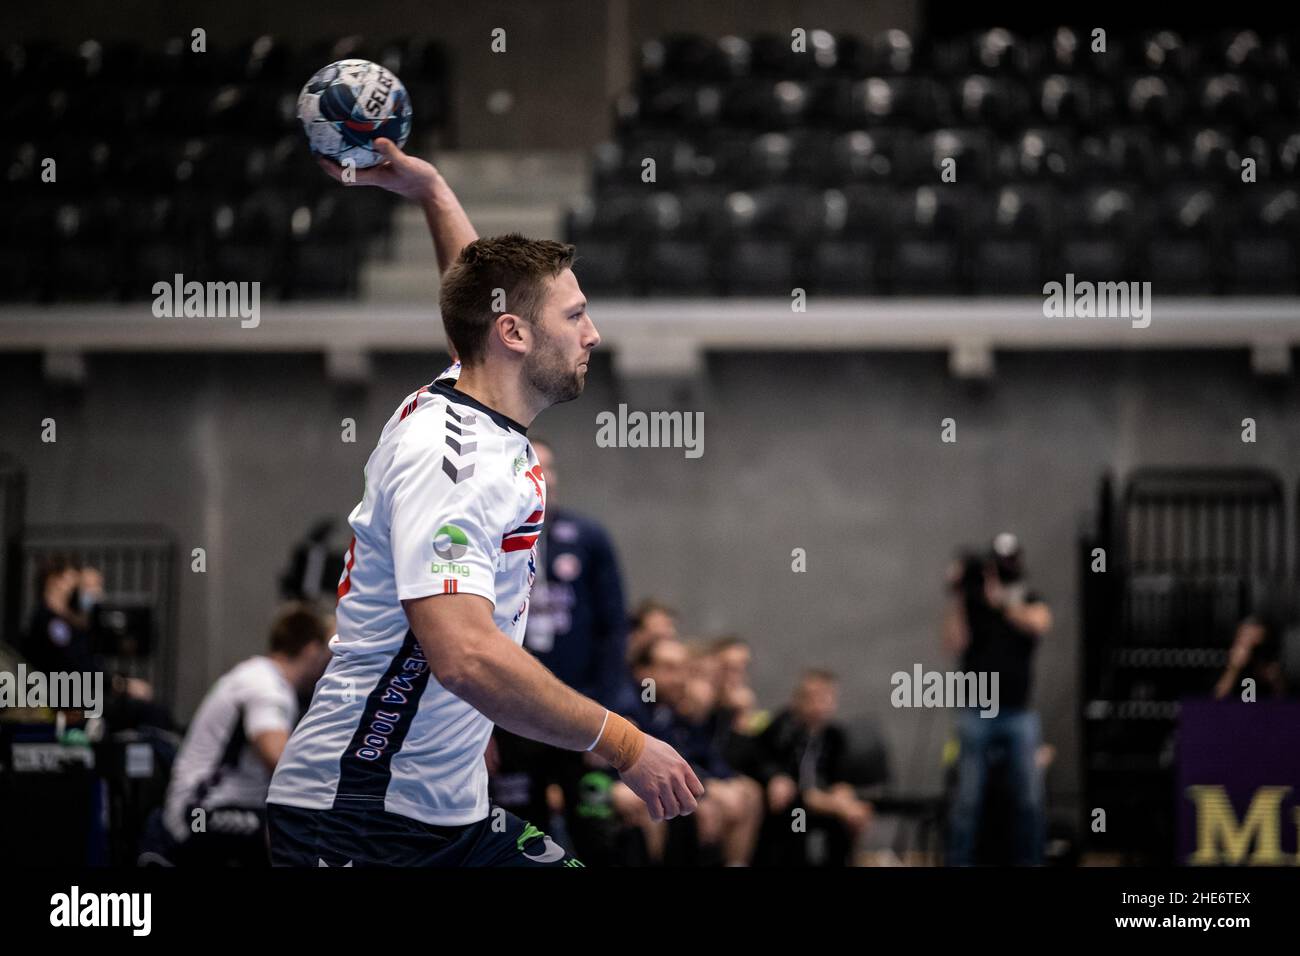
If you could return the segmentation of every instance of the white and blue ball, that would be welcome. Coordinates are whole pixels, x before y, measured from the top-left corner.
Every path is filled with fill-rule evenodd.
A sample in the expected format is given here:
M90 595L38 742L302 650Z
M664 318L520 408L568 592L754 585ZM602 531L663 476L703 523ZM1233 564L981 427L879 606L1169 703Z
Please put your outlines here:
M345 59L330 64L314 74L303 88L298 98L297 111L313 153L324 156L340 164L352 163L359 169L383 163L383 156L374 148L374 139L386 137L402 147L410 134L412 112L409 96L397 76L381 65L362 59Z

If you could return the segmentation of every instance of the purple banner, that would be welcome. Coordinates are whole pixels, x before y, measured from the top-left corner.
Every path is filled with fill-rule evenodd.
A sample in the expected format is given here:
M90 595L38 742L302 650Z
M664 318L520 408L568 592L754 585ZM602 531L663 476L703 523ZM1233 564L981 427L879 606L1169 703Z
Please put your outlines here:
M1227 701L1187 700L1180 707L1178 747L1178 861L1190 865L1300 865L1300 701Z

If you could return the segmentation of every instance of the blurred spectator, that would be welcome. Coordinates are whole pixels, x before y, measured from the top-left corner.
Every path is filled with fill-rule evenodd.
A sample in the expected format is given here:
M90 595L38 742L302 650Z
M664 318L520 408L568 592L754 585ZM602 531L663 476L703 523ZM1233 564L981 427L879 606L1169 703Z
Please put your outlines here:
M538 569L531 595L524 646L563 682L613 710L627 702L619 699L627 690L625 654L627 641L627 623L622 584L617 559L608 534L594 519L559 507L560 474L550 447L545 442L533 441L545 479L547 496L545 522L537 544Z
M635 608L631 616L626 655L629 662L640 655L647 645L660 638L679 639L677 623L678 616L675 610L654 599L646 599Z
M37 572L37 606L26 632L21 650L28 661L35 669L48 672L102 670L102 665L92 653L90 635L90 614L95 604L102 596L102 577L96 569L82 569L63 556L51 556L42 563Z
M484 756L489 776L489 795L492 803L548 832L557 832L551 821L552 816L564 808L557 781L565 775L562 769L572 755L580 769L582 755L558 749L495 727Z
M748 643L738 636L730 635L718 639L711 645L711 652L716 661L716 678L719 706L730 714L732 730L739 734L751 735L760 733L770 719L770 713L757 707L757 698L751 686L749 670L752 659L752 652Z
M718 708L712 656L702 651L692 654L682 642L672 637L661 637L643 645L632 661L634 679L644 690L634 709L626 715L646 731L673 745L690 763L706 789L695 814L682 821L694 825L694 835L702 847L716 850L725 865L749 865L762 821L762 790L755 780L736 773L727 763L719 744L719 732L729 730L728 715ZM653 857L666 838L652 823L647 829L647 842Z
M264 827L266 795L271 776L299 715L298 692L316 686L330 660L328 620L304 604L289 604L277 614L270 631L267 654L250 657L218 679L199 706L175 762L163 812L162 845L149 848L177 865L214 865L263 866L268 864Z
M102 601L104 589L102 572L93 567L83 567L63 555L52 555L42 561L36 575L36 608L22 639L20 650L33 669L45 672L96 672L105 670L105 663L94 651L92 637L94 608ZM113 673L108 681L109 697L105 709L107 720L117 730L142 724L171 728L174 723L165 710L152 704L153 688L146 680Z
M838 708L838 687L835 675L823 670L808 670L800 678L788 707L779 713L754 743L761 781L765 788L769 815L763 833L760 859L768 865L811 865L845 866L851 862L853 847L872 820L873 805L858 798L847 776L849 751L847 733L833 721ZM798 806L806 811L805 832L794 831L791 810Z
M537 547L538 573L532 588L524 646L565 683L617 712L627 708L635 698L625 660L628 626L621 577L614 549L607 532L593 519L559 507L560 474L550 445L534 438L533 442L546 482L546 516ZM557 835L572 846L576 855L588 863L611 863L619 826L606 796L614 775L602 779L599 757L550 747L496 728L487 754L490 792L495 803ZM552 822L553 814L565 812L563 827Z
M1239 697L1244 691L1242 682L1247 679L1253 679L1255 699L1285 696L1286 682L1281 660L1282 628L1281 622L1262 616L1251 615L1239 624L1229 654L1226 668L1215 685L1214 698L1220 700L1231 697Z
M1043 862L1045 806L1043 771L1037 760L1042 736L1038 714L1029 707L1033 657L1039 641L1052 627L1050 607L1026 584L1023 555L1017 537L1008 533L998 534L988 555L966 557L951 566L948 577L950 596L944 619L944 641L950 652L961 655L961 671L1000 675L996 716L983 716L974 701L957 717L959 746L956 793L949 812L948 864L960 866L974 864L976 842L985 809L985 788L997 753L1004 754L1013 818L1012 863L1037 866Z

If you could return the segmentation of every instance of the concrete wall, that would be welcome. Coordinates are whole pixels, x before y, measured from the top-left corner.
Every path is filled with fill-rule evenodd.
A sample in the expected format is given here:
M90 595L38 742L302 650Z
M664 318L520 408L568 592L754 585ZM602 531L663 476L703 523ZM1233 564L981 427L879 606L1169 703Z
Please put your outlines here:
M843 673L845 715L875 716L884 728L901 784L936 788L938 753L952 716L945 712L893 710L888 704L889 676L895 670L944 665L937 638L941 573L955 545L982 542L1004 527L1022 535L1032 576L1053 603L1058 620L1037 661L1037 695L1048 739L1060 748L1062 764L1051 780L1059 798L1077 789L1077 531L1103 470L1162 464L1259 465L1277 470L1291 489L1300 465L1300 391L1293 380L1270 384L1250 374L1245 352L1000 354L997 379L984 390L951 379L941 353L710 356L707 379L692 407L705 413L705 454L693 461L674 449L609 449L595 447L595 415L628 399L602 355L582 399L543 413L532 433L550 438L560 455L559 498L607 522L620 549L630 598L655 595L679 606L692 633L740 632L755 644L757 689L764 704L779 705L799 667L819 663ZM206 576L182 568L177 700L185 718L221 670L260 648L276 597L276 578L294 541L321 515L344 519L362 492L362 466L384 420L404 395L444 367L442 354L378 355L375 383L364 392L340 392L326 381L322 360L313 356L92 355L84 392L54 391L43 382L37 355L0 354L7 410L0 422L0 450L14 454L29 470L30 522L160 522L175 531L182 554L202 545L209 556ZM1239 423L1247 415L1258 421L1259 443L1242 444ZM40 420L57 419L58 443L40 443ZM940 443L940 420L957 419L957 443ZM791 573L791 548L807 549L808 572ZM357 420L357 443L340 441L342 418Z

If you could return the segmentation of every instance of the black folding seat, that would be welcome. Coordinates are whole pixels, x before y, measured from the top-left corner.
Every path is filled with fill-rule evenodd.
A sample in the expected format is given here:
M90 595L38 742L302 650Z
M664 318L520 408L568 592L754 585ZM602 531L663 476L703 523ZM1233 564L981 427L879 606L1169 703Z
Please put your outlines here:
M186 143L186 158L192 165L191 183L214 197L235 197L245 195L251 186L258 185L267 168L255 158L258 149L247 141L226 136L200 140L192 140Z
M1205 38L1200 45L1200 64L1210 71L1258 75L1274 73L1278 64L1275 59L1279 51L1285 57L1287 51L1284 43L1281 47L1268 45L1254 29L1229 29ZM1284 58L1282 65L1289 65Z
M1300 292L1300 191L1294 186L1249 186L1243 201L1234 206L1227 243L1225 290L1228 294L1255 294L1294 295Z
M755 136L740 167L734 185L744 188L787 181L793 178L793 164L796 151L794 138L783 133L773 132Z
M957 123L1005 131L1028 122L1031 117L1032 104L1030 92L1020 78L1011 76L994 76L982 74L971 74L954 79L950 99Z
M1055 266L1051 251L1054 240L1053 215L1056 191L1049 187L1015 183L1003 185L990 197L979 201L974 218L971 270L974 291L978 294L1038 294Z
M1279 129L1272 138L1275 148L1276 168L1278 177L1292 182L1300 181L1300 127L1288 131Z
M902 75L912 73L917 67L922 65L912 35L905 30L892 28L873 35L870 42L870 72L877 75Z
M881 126L907 126L926 129L947 116L947 100L944 89L928 77L875 76L859 81L831 81L826 86L826 93L831 99L835 122L842 128L852 129Z
M1271 180L1272 158L1268 144L1262 136L1237 135L1231 128L1217 127L1206 127L1189 131L1181 143L1167 145L1166 154L1174 162L1166 164L1166 173L1171 180L1181 178L1220 182L1229 185L1242 183L1243 170L1242 161L1251 157L1255 162L1255 174L1259 182Z
M313 203L304 203L293 209L289 218L290 248L286 256L289 269L285 291L287 298L308 299L356 295L359 282L359 275L365 252L350 204L340 201L335 194L325 194Z
M327 184L316 167L315 161L303 147L301 135L295 132L282 135L269 142L266 149L267 164L265 178L266 184L287 187L306 186L323 186Z
M715 41L700 35L678 33L644 42L641 49L640 75L649 78L661 78L671 82L688 81L692 82L719 81L730 78L733 61L726 56Z
M287 241L289 234L289 211L278 197L267 193L261 193L239 202L228 201L219 203L213 208L208 254L211 271L223 281L257 281L263 285L263 298L276 294L287 276Z
M0 297L8 301L32 301L42 294L55 242L54 216L55 202L45 193L6 193L5 215L0 218L0 285Z
M1080 177L1088 182L1111 182L1119 180L1133 180L1141 182L1156 182L1159 168L1160 157L1150 131L1140 126L1111 126L1080 136L1077 142L1076 156Z
M641 126L704 128L710 127L719 120L723 101L722 89L715 85L679 81L656 88L644 89L635 96L626 99L624 125L632 125L632 121Z
M1055 181L1067 186L1078 181L1078 165L1073 141L1069 133L1058 129L1029 128L1001 148L997 166L999 176L1006 179L1045 181Z
M806 36L807 49L802 52L794 52L791 34L761 34L749 38L749 72L751 76L774 80L812 77L822 69L815 56L819 40L823 45L831 38L823 31L811 31L817 34L824 34L825 38ZM834 48L831 40L830 53L833 61Z
M838 76L856 79L864 78L875 72L884 74L908 71L905 69L900 71L889 69L888 64L879 68L874 61L871 44L856 34L841 34L835 37L835 66L832 72Z
M1181 125L1188 112L1187 94L1183 85L1177 79L1156 74L1145 74L1127 77L1121 84L1124 113L1131 122L1145 125L1158 130L1167 131L1175 129Z
M1113 77L1124 70L1129 48L1115 31L1107 31L1105 52L1093 52L1094 40L1091 29L1079 29L1062 25L1044 36L1036 37L1029 42L1031 63L1037 71L1045 74L1058 73L1069 75L1084 75L1100 78Z
M292 52L284 42L269 34L264 34L245 40L234 48L231 58L237 69L237 74L240 80L271 86L285 85L293 89L294 93L308 80L309 74L300 77L290 73L294 62ZM406 82L408 74L413 74L414 70L405 71L393 66L394 71ZM407 63L403 62L397 65L404 67ZM319 66L327 65L323 61Z
M1114 122L1115 104L1113 93L1107 85L1088 76L1054 73L1043 77L1033 87L1039 114L1048 125L1065 125L1080 129L1091 129Z
M1147 244L1147 259L1149 276L1156 294L1210 294L1218 291L1218 274L1222 258L1222 213L1220 196L1211 188L1199 185L1174 185L1165 190L1157 200L1155 227Z
M641 210L646 201L643 190L628 189L621 191L598 192L594 197L583 197L565 214L565 239L577 247L577 258L573 269L584 289L627 295L637 292L637 272Z
M844 190L827 188L809 199L809 223L812 230L801 274L810 294L863 295L879 291L877 272L877 255L888 229L874 226L871 218L879 208L888 216L889 195L876 189L873 193L861 194L863 187L849 186ZM853 221L855 210L859 221Z
M1197 84L1196 95L1199 114L1207 123L1230 124L1242 129L1252 128L1261 118L1273 115L1277 105L1277 90L1267 81L1257 82L1248 77L1235 74L1219 74L1202 78Z
M608 188L621 188L642 183L647 169L645 162L648 158L654 161L655 182L669 186L681 178L689 178L692 169L678 166L677 147L681 136L670 131L651 128L636 135L627 136L625 143L607 141L597 145L592 151L592 170L594 187L598 191Z
M998 27L973 33L968 40L970 53L969 68L972 72L991 74L1017 74L1024 75L1030 72L1030 48L1023 39L1005 28Z
M793 181L814 185L836 185L844 181L836 168L837 144L842 136L835 129L805 128L788 133L792 146L792 155L789 175Z
M996 156L990 134L980 129L940 129L918 137L908 160L900 165L897 178L905 182L949 184L942 178L946 160L954 160L955 183L986 183L993 173Z
M727 295L789 294L799 283L796 278L796 252L812 231L809 203L812 192L803 187L771 186L751 191L736 191L727 195L724 206L723 234L718 245L718 271Z
M1147 214L1141 191L1115 183L1089 187L1068 197L1063 205L1064 218L1061 224L1058 264L1060 274L1073 273L1078 279L1093 281L1129 281L1144 278L1142 264L1137 258L1145 231Z
M149 76L151 82L166 86L174 86L180 84L204 86L220 82L225 71L219 36L213 31L206 39L206 53L193 51L193 37L188 33L182 36L173 36L164 41L156 57L151 57L143 75ZM321 66L330 61L323 60Z
M92 195L111 188L116 192L118 185L114 180L115 163L110 142L97 138L77 138L63 140L50 150L50 155L57 158L57 181L60 187L60 192L81 195ZM38 179L40 168L39 164L37 168Z
M735 81L723 96L722 120L731 126L756 130L780 130L802 125L812 100L812 91L809 84L800 81L741 78Z
M306 212L306 223L304 227L302 214L295 209L291 216L290 225L295 241L322 240L337 242L356 239L361 233L360 215L350 195L341 196L334 190L301 203L299 208Z
M1146 31L1137 36L1132 44L1136 55L1132 59L1131 68L1137 72L1187 78L1194 74L1198 66L1198 56L1194 46L1186 42L1179 32L1167 29Z
M645 291L652 295L712 295L720 292L713 259L716 231L723 217L724 194L711 188L677 193L661 190L651 194L643 208L643 221L647 236L644 248L642 280Z
M54 233L53 256L47 267L47 293L57 300L110 300L116 297L121 278L117 260L122 245L113 238L113 225L106 209L98 206L93 200L81 203L60 203L54 210Z
M853 182L886 182L902 177L913 156L912 136L905 131L881 128L868 130L855 130L838 135L832 142L830 162L822 168L830 173L826 180L826 186L840 187Z
M956 184L923 185L900 194L895 204L894 240L889 261L889 281L892 291L899 294L930 295L960 294L967 291L964 251L973 204L973 190Z

